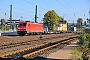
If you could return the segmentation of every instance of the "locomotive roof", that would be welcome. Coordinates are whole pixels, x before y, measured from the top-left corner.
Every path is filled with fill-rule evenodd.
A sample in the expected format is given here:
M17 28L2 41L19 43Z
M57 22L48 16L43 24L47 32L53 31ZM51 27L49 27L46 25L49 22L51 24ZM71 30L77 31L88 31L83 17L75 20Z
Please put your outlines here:
M21 23L30 23L32 22L18 22ZM42 24L44 23L31 23L33 24Z

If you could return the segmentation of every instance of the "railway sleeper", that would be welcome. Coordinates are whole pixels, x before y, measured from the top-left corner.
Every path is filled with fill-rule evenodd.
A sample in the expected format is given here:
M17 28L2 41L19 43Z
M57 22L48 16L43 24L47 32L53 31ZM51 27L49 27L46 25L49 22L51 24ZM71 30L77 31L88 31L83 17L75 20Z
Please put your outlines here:
M0 46L1 48L0 49L11 48L9 47L14 47L22 45L34 43L30 41L26 43L25 42L19 43L12 43L7 46L8 45L2 45ZM37 40L33 41L36 42L36 41ZM3 46L3 47L2 48L2 46Z
M15 44L17 45L13 45L5 46L1 47L0 49L3 49L13 47L20 46L20 44Z
M69 38L64 38L61 40L57 40L50 43L59 43L66 40L71 39Z
M9 53L9 54L6 54L6 55L4 54L4 55L2 55L1 57L7 57L14 54L21 53L21 52L25 52L26 50L32 50L32 49L40 48L40 47L45 46L45 44L42 44L37 46L34 46L34 47L30 47L27 49L25 48L24 50L15 51L14 53L12 52L11 54ZM42 53L42 51L45 51L48 50L54 47L54 45L52 47L50 47L44 50L40 51L40 53ZM52 43L50 44L51 45L51 44L55 44L55 43ZM48 46L48 43L47 43ZM25 49L26 49L26 50ZM38 53L39 53L39 52ZM36 54L36 53L35 54Z
M40 50L33 52L29 54L27 54L22 57L27 58L28 58L32 56L33 55L40 54L44 52L45 51L47 51L51 49L56 46L58 46L58 44L51 46Z
M32 42L31 41L27 41L27 43L23 42L19 43L21 44L17 43L11 43L10 46L3 45L1 45L6 47L1 47L0 49L6 49L4 48L14 47L27 44L32 44L30 43L36 42L38 41L36 40L35 40ZM47 39L51 39L49 38L44 38ZM55 38L57 37L53 37L51 38ZM63 37L63 36L62 35L62 37ZM41 40L40 39L40 41L41 41ZM14 44L14 45L13 46L13 44Z
M12 52L5 54L1 55L0 57L2 57L2 58L10 56L16 54L27 51L27 50L31 50L42 47L43 46L45 46L45 44L41 44L41 45L36 46L23 49L24 50L19 50ZM47 42L47 44L48 44L48 43Z
M70 41L72 40L68 40L63 42L62 41L62 45L64 43L66 43Z
M75 40L77 38L74 38L70 39L61 43L62 44L67 44L67 45L71 43L71 41Z

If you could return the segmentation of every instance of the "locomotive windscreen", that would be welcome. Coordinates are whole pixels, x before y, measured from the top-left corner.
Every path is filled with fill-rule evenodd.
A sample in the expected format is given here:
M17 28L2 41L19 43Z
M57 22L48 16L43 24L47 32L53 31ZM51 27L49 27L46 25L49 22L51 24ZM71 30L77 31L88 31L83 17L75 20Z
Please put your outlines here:
M21 23L23 24L19 24L19 26L26 26L26 23Z

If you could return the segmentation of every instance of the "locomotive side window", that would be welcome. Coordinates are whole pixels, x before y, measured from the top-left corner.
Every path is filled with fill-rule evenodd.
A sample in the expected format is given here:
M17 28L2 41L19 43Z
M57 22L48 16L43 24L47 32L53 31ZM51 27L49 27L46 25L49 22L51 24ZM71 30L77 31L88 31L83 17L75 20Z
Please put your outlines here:
M30 24L27 25L30 26Z

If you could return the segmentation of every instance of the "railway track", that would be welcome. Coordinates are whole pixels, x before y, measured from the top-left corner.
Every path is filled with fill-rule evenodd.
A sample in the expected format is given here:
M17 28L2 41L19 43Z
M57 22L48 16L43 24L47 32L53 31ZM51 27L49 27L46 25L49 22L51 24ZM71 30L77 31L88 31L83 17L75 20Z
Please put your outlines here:
M73 34L70 35L66 36L68 35L57 36L59 37L45 38L40 40L36 40L31 42L32 41L28 42L30 41L26 42L25 42L18 44L20 43L16 44L12 45L12 44L4 49L7 49L12 47L13 48L17 46L20 46L23 45L21 46L28 45L30 46L20 49L16 49L18 50L8 52L6 53L0 54L0 57L3 58L21 58L19 57L27 58L31 58L36 56L42 54L42 53L54 48L61 45L62 44L68 43L78 37L80 35L74 35L76 34L72 35ZM0 47L2 51L4 48L2 48ZM34 45L31 44L35 44L36 45ZM31 47L30 45L32 45ZM39 43L38 44L38 42L39 42ZM4 46L3 45L3 47L4 47Z
M33 40L27 41L26 41L19 43L11 43L7 45L0 45L0 50L3 49L14 47L21 46L22 45L26 45L33 44L37 42L47 41L47 39L58 38L59 37L63 37L68 35L68 36L72 34L66 34L64 35L56 36L52 37L44 38L37 40L35 40L31 41ZM74 35L73 33L72 35Z

